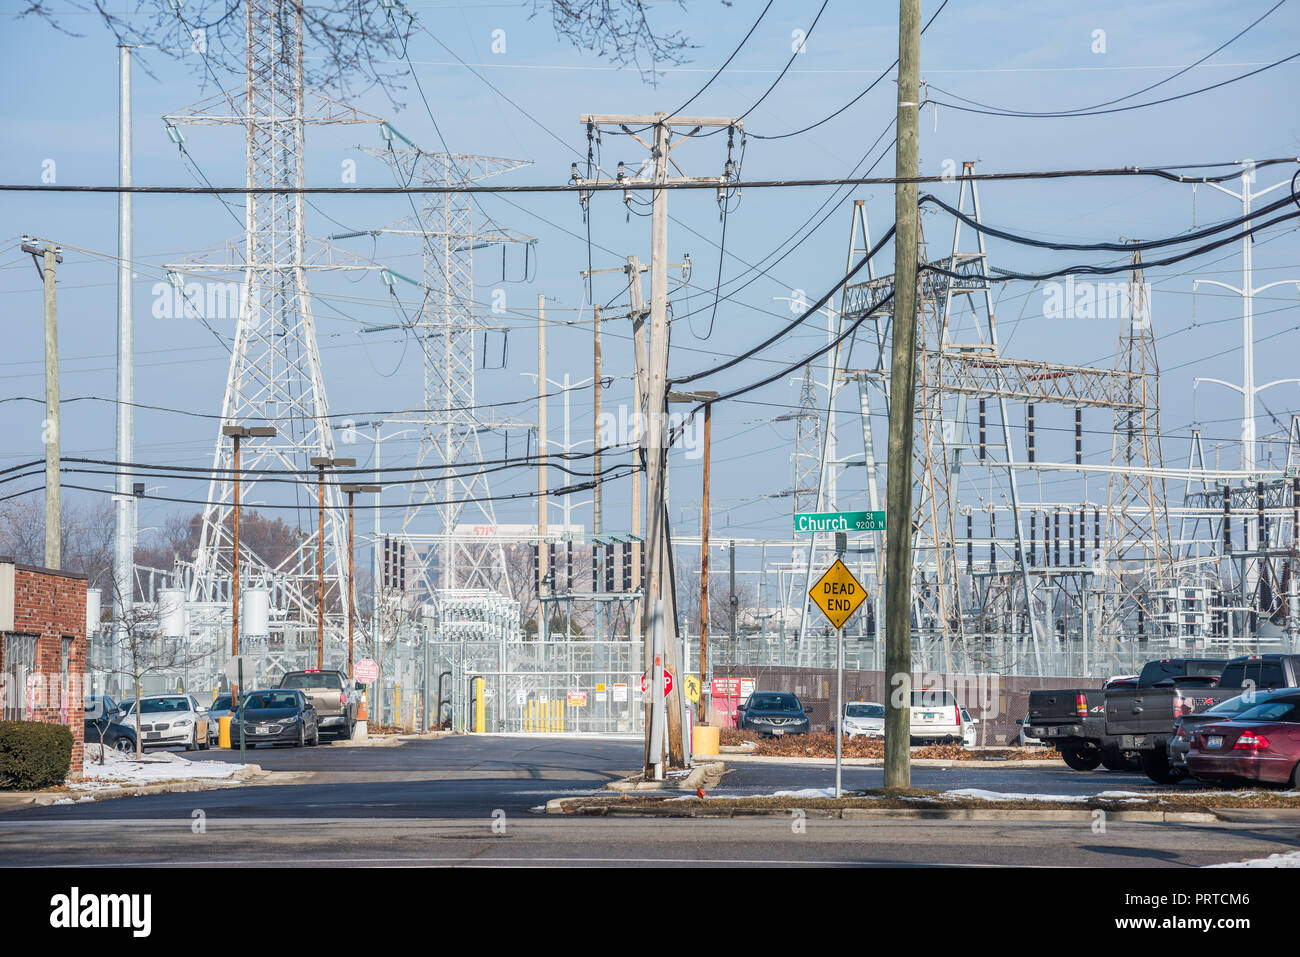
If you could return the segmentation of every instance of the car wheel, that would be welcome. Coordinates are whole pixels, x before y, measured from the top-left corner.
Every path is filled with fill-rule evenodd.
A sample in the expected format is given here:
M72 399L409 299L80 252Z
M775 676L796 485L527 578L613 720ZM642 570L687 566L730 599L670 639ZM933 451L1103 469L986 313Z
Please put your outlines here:
M298 747L302 748L306 746L305 724L300 724L299 731L299 736Z
M354 733L354 724L350 721L346 721L340 732L340 740L351 740Z
M1101 751L1101 764L1109 771L1117 772L1131 770L1130 763L1126 754L1117 748L1111 747L1103 747Z
M1298 762L1292 773L1291 780L1292 789L1300 790L1300 762Z
M1142 767L1145 774L1154 782L1160 784L1176 784L1187 776L1187 771L1170 765L1166 755L1162 750L1142 752Z
M1091 771L1102 763L1103 757L1101 750L1097 748L1087 748L1080 746L1067 746L1060 750L1061 755L1066 764L1072 769L1078 771Z
M195 726L191 736L191 740L185 744L185 749L188 753L199 749L197 726Z
M114 739L111 745L114 749L122 753L133 753L135 749L133 742L129 739L125 737L119 737Z

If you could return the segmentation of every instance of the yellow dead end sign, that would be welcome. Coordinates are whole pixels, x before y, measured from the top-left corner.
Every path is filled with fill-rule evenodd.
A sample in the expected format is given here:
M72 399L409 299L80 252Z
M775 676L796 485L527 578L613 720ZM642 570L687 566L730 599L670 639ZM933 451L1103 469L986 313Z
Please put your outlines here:
M866 591L841 560L837 559L813 586L809 593L811 599L824 613L836 630L840 629L867 598Z

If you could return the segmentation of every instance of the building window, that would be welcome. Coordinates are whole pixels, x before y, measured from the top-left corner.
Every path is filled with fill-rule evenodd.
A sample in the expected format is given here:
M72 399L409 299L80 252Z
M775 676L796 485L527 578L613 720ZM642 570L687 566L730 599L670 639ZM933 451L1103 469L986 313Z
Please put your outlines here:
M4 720L29 720L28 705L29 701L28 678L36 672L37 636L6 633L3 637L3 669L0 673L0 680L3 684L3 692L0 696L0 717Z

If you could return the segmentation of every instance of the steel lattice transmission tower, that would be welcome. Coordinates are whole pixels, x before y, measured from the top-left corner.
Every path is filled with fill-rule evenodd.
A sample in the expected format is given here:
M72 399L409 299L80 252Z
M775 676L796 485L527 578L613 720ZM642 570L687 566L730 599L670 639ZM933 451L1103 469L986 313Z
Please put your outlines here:
M276 438L247 443L242 458L245 500L255 499L256 469L293 469L309 477L311 456L333 457L334 448L307 277L308 269L369 268L324 244L307 251L303 193L279 194L257 190L305 186L304 135L306 125L375 122L375 118L303 89L303 28L301 7L283 0L246 0L247 72L243 91L224 91L187 110L163 118L170 125L239 125L246 133L245 232L242 251L231 243L211 261L178 266L188 272L243 272L242 297L222 408L221 425L270 424L277 428ZM231 577L232 449L218 428L213 475L189 595L194 600L217 600ZM264 575L281 588L288 622L313 623L317 608L314 561L321 528L274 569L241 542L241 554L251 577ZM346 529L337 486L325 485L326 606L331 634L336 636L340 615L346 614Z
M483 226L475 223L476 208L471 194L450 191L424 194L423 205L413 219L382 231L423 237L423 293L420 308L412 324L423 351L424 413L416 420L421 428L421 442L402 531L409 534L424 508L432 506L438 518L437 586L428 554L416 572L416 582L430 594L436 588L491 588L511 593L501 543L475 544L456 534L465 517L475 524L496 525L488 480L482 468L481 432L506 426L476 409L476 335L493 328L490 311L475 302L474 251L482 247L535 240L502 228L485 216ZM409 149L362 149L388 162L402 183L462 186L531 165L531 161L475 155L423 152L408 141ZM385 124L383 135L405 138Z
M1111 459L1112 468L1107 497L1107 541L1109 545L1101 631L1106 634L1134 636L1140 611L1148 636L1157 628L1154 616L1162 610L1158 592L1172 583L1172 559L1166 483L1152 472L1163 468L1160 422L1159 373L1148 288L1141 265L1141 255L1134 252L1126 296L1127 313L1117 346L1116 371L1126 373L1128 408L1115 409Z
M805 368L801 385L798 409L796 416L796 436L793 460L793 509L795 513L815 511L819 504L819 485L821 481L821 424L817 409L818 403L813 371L813 366L810 362Z

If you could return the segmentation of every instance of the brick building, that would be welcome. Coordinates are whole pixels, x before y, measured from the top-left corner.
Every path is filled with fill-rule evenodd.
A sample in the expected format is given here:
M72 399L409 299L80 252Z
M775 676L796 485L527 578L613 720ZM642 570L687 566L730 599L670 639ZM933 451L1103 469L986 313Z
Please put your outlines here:
M0 719L63 723L73 732L74 744L71 771L75 774L82 772L84 725L82 700L87 648L86 578L82 575L17 564L12 559L0 557Z

